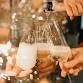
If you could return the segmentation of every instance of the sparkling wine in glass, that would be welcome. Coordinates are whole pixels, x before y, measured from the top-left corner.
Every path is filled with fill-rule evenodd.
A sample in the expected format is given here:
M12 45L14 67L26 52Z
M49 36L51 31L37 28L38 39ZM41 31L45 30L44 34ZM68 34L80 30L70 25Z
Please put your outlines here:
M55 45L57 46L52 46L51 50L52 56L56 59L60 61L67 61L68 57L71 53L71 51L69 47L67 46L59 45Z
M24 70L28 69L32 69L35 65L36 64L37 50L35 45L34 44L30 45L32 44L28 44L21 42L18 49L16 60L17 65Z

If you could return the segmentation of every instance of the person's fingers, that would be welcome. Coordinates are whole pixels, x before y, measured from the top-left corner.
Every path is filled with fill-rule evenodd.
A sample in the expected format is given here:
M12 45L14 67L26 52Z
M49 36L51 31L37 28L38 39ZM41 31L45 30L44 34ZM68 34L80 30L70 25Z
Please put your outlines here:
M81 63L76 66L79 67L81 71L82 69L83 71L83 63Z
M49 80L47 78L43 78L39 80L38 83L49 83Z
M37 66L39 66L44 63L42 60L38 60L37 62Z
M38 61L40 62L37 64L39 75L40 78L48 76L51 72L53 72L56 66L56 62L52 59L48 58L47 60L43 59L45 60Z
M61 11L65 11L65 9L64 4L59 2L60 3L53 3L53 10L56 12Z
M70 70L69 68L69 74L73 74L74 70L72 67Z
M71 50L73 51L71 51L74 56L76 56L78 54L78 50L74 49Z
M64 63L64 66L67 68L72 68L76 66L76 65L80 63L80 62L77 57L72 60L68 62Z
M61 76L64 77L66 77L67 73L66 71L62 70L61 72Z
M55 63L55 66L57 66L59 62L57 61L53 62Z
M80 70L80 68L73 69L73 68L69 70L69 74L71 74L75 76L77 76Z
M43 2L43 0L32 0L32 8L36 10L37 10L42 6Z
M80 70L79 68L74 69L76 68L73 69L73 68L69 70L69 74L72 74L76 76L76 74L77 76Z
M41 73L39 74L39 78L43 78L48 76L50 74L49 70L48 72Z
M71 53L68 58L68 60L72 60L78 53L78 51L74 49L73 50L72 48Z
M83 0L80 0L80 2L82 6L83 9Z
M76 71L75 69L73 75L76 76L79 74L80 69L76 69Z
M0 83L7 83L6 80L0 77Z
M74 75L78 75L79 71L81 71L83 68L83 64L79 63L81 64L79 64L74 67L70 69L69 68L69 73Z
M72 49L71 54L69 57L68 62L64 63L64 66L68 68L71 68L75 66L80 62L76 56L77 56L79 52L78 51L77 49Z
M77 15L81 15L83 12L83 7L81 3L76 3L77 5L78 10L79 14Z
M67 13L70 17L71 20L73 16L78 16L83 14L83 0L75 0L77 1L73 0L64 0L65 10L66 8Z
M74 18L74 16L70 16L70 19L73 20Z
M68 71L64 66L62 62L59 62L59 65L61 69L61 76L64 77L66 76Z
M11 56L7 57L6 70L7 71L12 71L12 70L15 65L16 61L15 62L15 57L9 57Z
M41 69L49 66L50 65L52 64L49 62L44 62L41 64L36 66L38 66L38 69Z
M16 62L16 56L12 56L13 60L13 63L15 66Z
M59 65L62 70L64 69L63 64L63 62L59 62Z
M39 73L49 72L53 72L55 68L54 62L53 64L51 64L50 66L40 69L42 68L37 69L39 70Z
M45 60L43 60L39 63L37 65L39 69L45 68L48 67L53 64L55 65L57 63L53 60L49 59Z
M18 77L22 77L20 78L24 77L29 76L30 73L32 73L32 70L24 70L26 71L22 71L16 76Z
M80 64L76 65L76 67L73 68L75 69L79 69L79 71L83 70L83 63L79 63Z
M6 71L12 71L13 67L13 65L8 63L6 63Z
M66 9L68 15L71 17L73 16L73 12L71 7L67 1L68 0L64 0L65 9Z
M14 72L17 76L22 70L22 69L16 65L15 65L13 69L12 68L12 72Z
M78 9L76 5L77 4L70 4L69 2L69 6L70 5L74 16L78 16L79 12L78 13Z

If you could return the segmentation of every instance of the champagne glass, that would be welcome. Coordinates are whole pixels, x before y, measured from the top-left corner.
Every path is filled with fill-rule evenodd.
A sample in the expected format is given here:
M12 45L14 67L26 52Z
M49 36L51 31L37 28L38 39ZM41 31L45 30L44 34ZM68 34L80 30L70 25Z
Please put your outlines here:
M44 62L46 64L47 63L48 65L48 60L53 60L52 56L51 58L50 48L50 44L48 43L38 43L37 46L37 57L38 63ZM48 76L45 77L41 78L43 79L39 78L39 83L43 83L45 81L47 83L49 83L49 79L47 78ZM38 69L38 68L37 67L37 69ZM39 72L38 71L38 73L39 73Z
M29 70L33 68L34 67L36 63L37 51L37 47L35 45L27 44L23 42L21 42L19 46L16 58L16 64L21 68L24 70L28 69Z
M65 46L61 45L63 46L59 45L61 46L55 46L51 48L51 53L53 54L51 54L54 58L56 60L60 62L67 62L68 58L71 53L70 47L69 46ZM69 74L68 73L68 78L70 83L72 83L72 80ZM59 80L60 80L60 79L59 78Z
M60 62L66 62L68 59L69 55L71 55L71 50L67 43L65 39L61 28L57 20L52 19L58 35L58 40L56 42L57 44L56 45L52 45L51 48L51 53L53 54L51 54L54 58L56 60ZM72 83L72 80L69 74L68 73L68 78L70 83ZM58 42L60 43L57 43Z

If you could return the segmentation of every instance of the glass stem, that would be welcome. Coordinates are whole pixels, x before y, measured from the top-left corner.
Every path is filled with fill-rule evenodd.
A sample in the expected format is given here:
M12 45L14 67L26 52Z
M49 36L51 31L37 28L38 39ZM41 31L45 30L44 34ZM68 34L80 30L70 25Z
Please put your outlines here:
M71 78L69 74L68 73L68 78L70 83L73 83Z

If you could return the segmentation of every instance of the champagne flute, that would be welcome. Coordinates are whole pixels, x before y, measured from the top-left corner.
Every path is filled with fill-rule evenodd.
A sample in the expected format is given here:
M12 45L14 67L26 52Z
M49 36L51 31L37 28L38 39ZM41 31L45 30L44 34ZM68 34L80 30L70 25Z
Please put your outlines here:
M48 64L48 60L53 60L53 59L50 54L50 44L48 43L38 43L37 46L37 57L38 63L45 62L43 63ZM45 77L41 78L43 79L39 78L39 83L43 83L45 81L47 83L49 83L49 80L46 75ZM39 72L38 73L39 75Z
M59 45L61 46L55 46L51 48L51 53L53 54L51 54L54 58L54 59L59 61L60 62L66 62L67 61L70 54L71 54L71 50L70 50L69 46L65 46L61 45L63 46ZM70 83L72 83L72 80L69 74L68 73L68 78Z
M36 63L37 53L37 48L35 44L28 44L24 42L21 42L19 45L19 46L16 58L16 65L22 70L18 70L16 73L21 72L19 71L23 70L26 71L24 70L29 70L33 69ZM29 76L29 78L27 78L27 81L24 77L22 80L19 80L19 76L16 77L17 81L21 83L25 82L24 81L28 82L26 81L31 82L29 81L33 80L33 73L31 74L25 77L28 77ZM21 78L22 78L22 77L21 76Z
M18 66L24 70L28 69L32 69L34 67L36 63L37 51L36 46L34 44L30 45L32 44L27 44L23 42L21 42L19 46L16 58L16 62Z
M65 39L61 28L57 20L53 20L53 22L58 34L58 36L60 40L56 41L59 42L61 42L57 45L51 46L51 53L53 54L51 54L57 61L62 62L66 62L68 59L69 55L71 55L71 50L67 43ZM69 74L68 73L68 78L70 83L72 83L72 80Z

